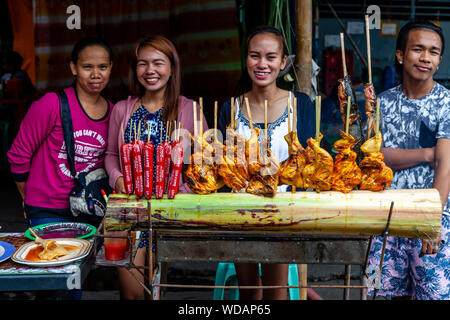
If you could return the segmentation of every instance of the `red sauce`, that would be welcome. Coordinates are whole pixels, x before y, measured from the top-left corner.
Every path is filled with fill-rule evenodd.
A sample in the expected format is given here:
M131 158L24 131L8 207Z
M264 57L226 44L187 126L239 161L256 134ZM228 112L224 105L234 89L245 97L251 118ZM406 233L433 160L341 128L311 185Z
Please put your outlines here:
M126 250L127 250L127 244L126 242L124 243L116 243L108 244L110 243L105 243L105 258L108 260L121 260L124 258Z

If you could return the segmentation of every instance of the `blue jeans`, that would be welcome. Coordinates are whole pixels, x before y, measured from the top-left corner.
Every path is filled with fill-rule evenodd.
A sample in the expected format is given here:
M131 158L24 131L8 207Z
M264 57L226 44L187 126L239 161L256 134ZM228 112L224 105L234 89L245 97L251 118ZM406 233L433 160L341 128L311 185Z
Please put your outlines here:
M46 218L28 218L27 221L28 221L28 225L30 228L36 226L43 224L51 223L64 222L71 222L74 220L69 217L48 217Z

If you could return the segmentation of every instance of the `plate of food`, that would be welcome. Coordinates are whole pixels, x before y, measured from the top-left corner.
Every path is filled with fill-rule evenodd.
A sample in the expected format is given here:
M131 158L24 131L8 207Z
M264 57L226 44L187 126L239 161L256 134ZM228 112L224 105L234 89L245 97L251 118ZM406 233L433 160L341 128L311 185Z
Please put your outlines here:
M92 243L83 239L69 238L45 239L38 238L37 242L29 242L23 245L13 254L11 258L14 262L36 267L50 267L59 266L71 263L83 258L88 255L92 246Z
M8 242L0 241L0 262L2 262L6 260L11 257L15 250L15 247L9 243Z
M51 223L39 225L31 228L40 238L44 239L67 238L74 238L83 239L88 238L94 235L96 231L95 227L91 225L86 223L70 222L61 222L57 223ZM24 236L31 240L35 240L34 236L29 229L24 232Z

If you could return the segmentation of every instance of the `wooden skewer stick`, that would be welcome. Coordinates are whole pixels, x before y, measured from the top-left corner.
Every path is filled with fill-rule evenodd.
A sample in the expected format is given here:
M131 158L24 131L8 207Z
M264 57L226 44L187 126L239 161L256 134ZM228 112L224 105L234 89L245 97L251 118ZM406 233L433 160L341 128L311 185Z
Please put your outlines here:
M377 98L376 107L376 130L375 134L378 135L380 122L380 98Z
M235 98L231 97L231 101L230 114L231 118L230 125L232 129L235 129L234 111L234 107L235 107L234 103L234 99Z
M138 134L137 137L138 135L138 140L141 140L141 124L142 120L143 119L139 120L138 124L138 128L137 132L138 130Z
M291 103L291 99L288 98L287 100L288 102L287 108L288 112L288 133L292 132L291 131L291 114L290 109Z
M346 114L346 118L345 131L348 135L349 127L349 120L350 112L351 100L351 96L348 96L347 107Z
M124 128L123 122L122 121L121 125L122 139L123 137L122 141L123 139L123 143L125 143Z
M194 130L194 138L197 134L197 110L196 101L194 101L193 104L193 114Z
M129 143L133 142L131 141L132 139L132 134L133 120L130 120L129 135Z
M253 125L250 109L249 102L247 97L245 97L245 102L247 110L248 117L249 123L250 121L250 127L252 131L253 129Z
M294 99L293 110L293 126L292 130L295 132L297 132L297 126L296 128L297 120L297 99L294 95L293 101ZM294 185L291 186L292 192L293 193L297 192L296 191L296 186Z
M372 84L372 79L371 60L371 52L370 39L370 35L369 24L368 15L365 15L365 19L366 35L367 51L368 75L368 83L371 84Z
M297 99L294 95L293 115L293 126L292 130L296 132L297 132Z
M347 75L347 71L345 55L344 37L344 34L342 33L340 33L341 48L342 56L342 61L344 77L348 76Z
M170 137L169 133L171 128L171 122L169 121L167 121L166 132L166 137L165 141L169 141L169 137Z
M176 142L177 138L177 122L178 121L174 120L174 139Z
M268 144L267 137L268 139L267 133L268 129L267 128L268 124L267 109L268 105L267 107L267 100L265 100L264 103L264 113L265 129L265 139Z
M216 142L217 140L217 124L218 108L218 103L219 102L215 101L214 108L214 136Z
M320 117L321 101L321 97L319 94L316 98L316 139L317 143L319 141L320 133Z
M36 234L32 228L28 228L28 229L33 236L35 236L35 241L37 240L38 243L40 239L41 240L43 239L41 238Z
M200 134L203 139L203 99L204 98L200 97L200 113L199 117L200 125Z

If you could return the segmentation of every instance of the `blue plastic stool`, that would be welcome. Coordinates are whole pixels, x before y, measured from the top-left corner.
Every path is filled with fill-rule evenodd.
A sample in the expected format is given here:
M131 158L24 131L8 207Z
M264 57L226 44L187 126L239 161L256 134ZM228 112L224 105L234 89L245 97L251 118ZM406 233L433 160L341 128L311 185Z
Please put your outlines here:
M234 263L219 262L216 272L215 286L225 286L227 281L230 280L230 286L238 286L238 282L235 268ZM298 286L298 272L296 264L289 264L288 283L289 286ZM223 300L224 292L224 288L215 288L213 294L213 300ZM299 300L299 288L289 288L289 292L290 300ZM230 289L229 300L239 300L239 289ZM261 275L261 267L259 263L259 271Z

